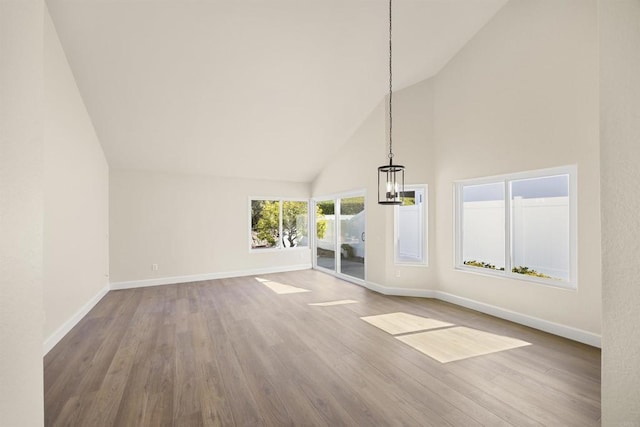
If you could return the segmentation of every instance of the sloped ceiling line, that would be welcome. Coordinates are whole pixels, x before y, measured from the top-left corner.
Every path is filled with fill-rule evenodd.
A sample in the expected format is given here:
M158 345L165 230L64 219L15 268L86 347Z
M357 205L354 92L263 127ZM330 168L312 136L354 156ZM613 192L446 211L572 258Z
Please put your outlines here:
M383 0L279 0L266 2L256 0L192 1L186 2L95 0L91 1L49 0L47 4L80 90L111 167L118 168L168 171L302 182L311 182L387 92L387 2ZM507 0L397 0L394 4L394 88L401 88L435 75L504 4Z

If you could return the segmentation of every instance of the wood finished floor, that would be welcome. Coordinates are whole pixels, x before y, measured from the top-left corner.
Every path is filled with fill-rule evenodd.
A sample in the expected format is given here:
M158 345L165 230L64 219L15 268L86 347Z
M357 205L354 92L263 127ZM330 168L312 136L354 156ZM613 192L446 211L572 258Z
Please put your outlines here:
M278 295L251 277L110 292L45 358L45 422L47 426L388 426L540 426L600 426L600 350L439 301L426 299L384 296L313 270L262 276L271 280L311 290L305 293ZM394 312L404 312L524 340L533 345L445 364L437 362L364 321L360 317ZM330 306L308 306L309 303L351 299L359 303Z

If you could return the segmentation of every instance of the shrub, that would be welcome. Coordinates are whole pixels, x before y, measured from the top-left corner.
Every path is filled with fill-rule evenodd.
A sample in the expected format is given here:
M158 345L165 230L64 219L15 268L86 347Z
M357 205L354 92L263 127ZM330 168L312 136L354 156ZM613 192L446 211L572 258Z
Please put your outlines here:
M341 246L343 258L353 258L355 257L355 253L354 248L350 245L346 243L342 244Z
M552 277L536 271L525 266L519 266L511 268L513 273L514 273L532 276L536 277L543 278L551 279ZM490 264L482 261L470 260L472 261L464 261L463 264L470 266L484 268L501 271L504 271L504 267L496 269L495 265Z
M479 261L473 260L469 261L463 261L464 265L474 266L475 267L486 268L494 270L496 270L496 269L495 265ZM505 268L498 269L502 271L505 270L503 269Z
M512 272L515 273L527 275L536 277L545 278L552 278L549 276L538 272L525 266L520 266L512 268Z

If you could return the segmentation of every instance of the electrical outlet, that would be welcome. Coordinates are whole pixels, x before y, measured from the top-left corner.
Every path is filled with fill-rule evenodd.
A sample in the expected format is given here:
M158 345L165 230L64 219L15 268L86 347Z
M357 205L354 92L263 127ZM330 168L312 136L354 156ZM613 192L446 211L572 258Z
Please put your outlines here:
M153 271L157 271L159 267L158 268L158 264L154 264L156 263L152 264L152 269Z
M398 279L401 275L400 270L396 270L395 275Z

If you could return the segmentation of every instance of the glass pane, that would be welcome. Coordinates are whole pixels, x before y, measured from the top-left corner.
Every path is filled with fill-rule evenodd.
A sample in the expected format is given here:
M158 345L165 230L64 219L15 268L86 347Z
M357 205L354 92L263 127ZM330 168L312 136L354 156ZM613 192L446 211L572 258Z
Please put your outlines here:
M340 204L340 272L344 274L364 280L365 272L364 264L365 254L365 200L363 196L341 199Z
M279 247L279 223L280 205L278 200L251 200L251 249L262 249Z
M504 270L505 264L505 187L503 182L478 185L463 185L462 230L462 261L465 265L498 270Z
M282 231L283 235L282 239L282 243L285 248L290 247L304 247L308 246L308 202L304 201L283 201L282 215L283 215Z
M409 206L416 205L416 191L412 190L410 191L406 191L402 192L402 196L403 200L402 201L402 206Z
M564 175L511 181L512 204L511 209L512 267L514 273L530 275L535 277L559 279L569 281L570 277L570 236L569 175Z
M404 192L404 200L402 205L397 208L396 229L397 234L396 237L397 245L396 262L400 262L404 263L409 262L414 263L423 261L424 243L423 221L425 204L423 202L423 190L417 191L413 190Z
M316 262L317 266L335 271L335 250L336 246L335 233L335 204L333 200L319 201L316 204Z

